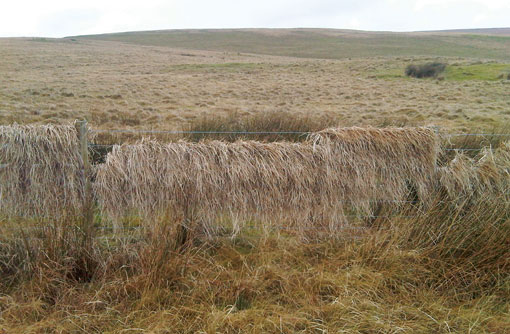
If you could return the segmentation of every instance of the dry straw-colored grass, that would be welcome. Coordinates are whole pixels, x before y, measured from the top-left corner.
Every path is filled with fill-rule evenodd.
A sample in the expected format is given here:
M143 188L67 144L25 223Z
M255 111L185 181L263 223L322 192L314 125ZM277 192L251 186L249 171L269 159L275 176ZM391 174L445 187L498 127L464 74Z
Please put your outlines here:
M57 126L50 125L36 126L14 124L9 126L0 126L0 214L10 216L26 216L49 217L60 215L69 210L79 209L82 205L83 187L83 165L79 149L79 143L75 127L71 125Z
M422 57L347 58L343 60L303 59L257 55L143 46L130 44L93 41L0 39L0 76L5 84L0 87L0 124L20 123L61 124L80 118L86 118L92 126L104 129L136 129L177 130L197 125L196 120L202 113L212 120L233 113L244 119L268 111L315 117L327 117L344 126L421 125L436 124L450 131L489 130L510 122L508 92L510 80L486 81L467 76L467 80L407 80L403 78L405 68L410 62L421 63L440 61L458 64L470 72L474 59ZM475 66L486 68L502 65L489 63Z
M438 155L440 151L439 138L432 129L423 127L413 128L366 128L353 127L349 128L332 128L317 132L309 136L309 142L316 147L321 146L326 152L327 156L332 157L330 168L341 170L344 177L340 180L346 196L356 200L360 200L367 197L375 200L405 200L411 189L419 199L426 200L434 186L433 181Z
M423 198L431 188L438 150L437 136L432 130L424 128L400 128L378 129L347 128L327 130L313 134L306 143L237 141L233 143L214 141L197 143L181 142L166 144L145 140L133 145L116 146L97 171L95 190L104 211L117 222L130 213L154 217L174 214L189 223L195 223L211 234L221 221L234 224L230 228L238 232L240 222L262 221L266 224L281 224L304 230L319 227L333 231L345 226L347 216L373 214L374 202L392 202L397 205L415 191Z
M439 197L417 216L400 215L388 220L375 221L360 238L341 238L304 243L287 233L265 233L246 229L235 238L198 239L184 247L178 242L182 229L172 220L161 221L151 220L154 228L131 235L125 233L121 243L107 231L99 238L90 238L80 227L81 221L68 218L51 220L40 229L0 233L0 332L12 333L139 332L167 333L169 328L178 333L309 332L387 333L397 328L403 333L507 333L509 328L510 218L508 200L510 144L503 144L492 153L488 150L471 160L461 156L432 174L444 185L452 184L448 198ZM253 199L269 207L258 209L243 201L248 213L262 213L264 208L278 214L283 210L294 209L287 220L295 219L308 208L298 207L301 195L337 190L313 202L306 196L305 204L331 199L338 200L347 195L336 187L352 179L324 179L329 176L358 178L363 176L342 174L345 156L355 159L355 152L371 152L375 157L393 155L394 160L405 153L418 164L432 163L415 151L416 158L399 146L372 146L354 139L356 134L374 145L385 130L340 129L326 131L301 144L242 142L232 143L218 142L161 144L151 141L116 147L107 164L98 169L113 187L99 198L121 214L125 204L153 212L166 205L183 210L198 201L202 221L208 222L206 209L223 210L230 207L232 215L243 211L232 202ZM412 181L415 169L394 164L395 172ZM455 196L462 191L469 200L458 203ZM333 202L322 207L325 220ZM358 165L368 164L373 162L365 156ZM294 185L294 178L303 178L302 184ZM353 141L337 143L342 136ZM288 204L277 195L296 202ZM173 186L178 195L190 197L175 198ZM309 216L296 222L309 222ZM165 202L154 202L161 195ZM429 138L426 131L419 140ZM379 185L387 185L382 178Z
M507 141L500 144L498 148L493 149L489 148L483 148L477 156L471 158L462 153L457 153L445 166L438 168L438 178L439 186L449 202L460 205L474 201L478 199L497 196L500 200L504 199L506 201L510 200L510 142Z

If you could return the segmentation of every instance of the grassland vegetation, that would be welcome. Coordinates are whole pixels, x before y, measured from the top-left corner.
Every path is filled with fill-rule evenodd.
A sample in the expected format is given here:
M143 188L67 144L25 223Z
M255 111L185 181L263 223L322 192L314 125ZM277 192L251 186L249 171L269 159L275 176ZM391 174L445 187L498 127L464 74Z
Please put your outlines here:
M52 43L43 43L19 39L1 39L0 69L6 85L0 86L0 124L20 123L59 124L84 118L94 127L106 129L134 129L179 130L188 128L196 119L222 117L233 114L242 119L264 112L282 112L305 118L324 118L332 120L333 125L352 126L410 125L417 126L434 124L452 131L487 130L510 121L507 80L497 80L500 73L505 71L505 63L496 63L486 60L480 64L470 59L403 56L377 58L334 60L305 59L206 51L198 51L84 40L73 42L58 39ZM446 62L452 65L444 72L445 80L439 83L434 80L411 80L404 76L404 69L409 63ZM482 75L491 80L477 79L477 75L461 75L472 71L471 67L477 65L480 73L488 72L492 67L496 67L494 75ZM452 80L447 74L456 70L456 66L464 68L459 73L463 80ZM123 141L106 141L97 143L110 144ZM245 66L231 64L258 64Z
M206 139L214 139L232 142L238 140L281 141L305 141L309 133L316 132L337 125L334 118L323 115L314 115L310 114L296 115L290 112L286 111L277 112L273 111L264 111L249 115L243 115L239 113L232 112L224 116L213 116L205 114L194 119L188 125L183 127L183 131L190 131L183 137L191 141L198 141ZM212 134L206 132L213 132Z
M485 34L411 33L395 33L324 29L238 29L210 30L178 30L135 32L82 36L74 37L79 40L93 40L121 42L139 45L180 48L192 50L203 50L236 52L305 58L340 59L367 57L408 56L457 57L488 59L509 60L510 35L493 36ZM476 48L472 47L476 42Z
M449 67L446 72L446 76L451 80L463 81L470 80L487 80L491 81L505 79L504 74L510 72L510 64L492 63L487 63L485 64L473 64L466 67L461 65Z
M510 64L505 63L485 62L476 61L474 62L455 62L446 67L440 72L442 77L446 80L451 81L459 81L463 82L476 81L499 81L506 78L506 74L510 71ZM422 77L428 77L423 75L429 73L429 77L436 77L439 72L435 74L434 66L431 66L430 70L425 70L420 73L417 65L410 64L406 66L404 72L406 76L416 77L419 75ZM381 70L376 77L389 79L394 78L405 78L400 72L401 66L389 69Z
M14 333L297 333L338 332L353 333L510 333L510 193L508 136L490 136L491 132L508 134L510 101L508 97L509 37L443 33L398 34L302 29L282 30L165 32L78 37L70 39L0 39L0 180L0 202L18 210L0 216L0 333ZM75 213L81 166L75 163L75 133L55 131L49 124L68 124L78 118L87 119L93 129L227 131L280 131L315 132L313 136L281 135L234 136L225 134L204 138L203 134L151 135L140 143L141 135L99 133L95 144L119 144L107 158L109 148L95 154L97 203L93 228L84 228L85 221ZM421 126L438 125L442 151L428 133L412 136L406 131L391 135L391 129L343 131L322 129L341 126ZM409 64L448 62L443 79L415 80L403 74ZM5 130L13 125L18 129L44 124L46 130L23 136ZM277 210L306 203L315 210L284 213ZM441 137L446 133L490 133L483 136ZM44 217L41 212L53 207L68 213ZM24 167L8 171L3 168L9 158ZM332 205L343 199L356 200L352 208ZM22 201L29 201L36 215L20 210ZM377 184L389 187L372 199ZM28 165L42 162L51 168L31 169ZM62 166L69 165L70 177L62 178ZM160 210L160 215L144 214L173 206L176 210ZM35 190L32 194L24 181L30 179ZM118 203L143 210L122 210ZM36 149L27 147L27 140L38 143ZM392 201L404 198L405 204L397 206Z
M239 225L234 234L219 230L206 236L200 225L191 225L180 215L130 218L130 224L116 230L104 215L96 215L96 229L84 229L79 217L71 216L54 219L1 218L0 223L0 310L0 328L8 333L73 332L105 332L120 333L134 329L162 333L171 331L185 332L305 332L342 330L346 332L391 332L395 327L404 332L459 332L504 333L510 329L509 314L510 241L509 188L510 145L502 141L495 151L483 150L472 159L459 152L439 167L428 205L421 207L410 204L397 213L390 208L375 219L358 221L355 229L330 230L327 226L313 225L314 233L302 234L298 226L286 223L273 230L259 220ZM417 152L433 133L414 130L343 129L321 131L310 137L310 143L292 143L303 153L303 145L327 148L332 153L343 154L346 162L355 158L370 166L370 157L377 155L379 168L398 161L411 163L407 169L417 177L425 173L417 167L439 153L434 139L424 154ZM209 166L224 153L216 142L167 144L145 143L113 152L109 165L122 161L119 153L127 154L126 166L133 169L135 160L143 166L145 180L148 171L161 172L162 163L148 159L169 148L180 146L187 151L174 157L195 156L195 166ZM246 152L248 160L265 157L260 150L272 151L273 161L288 143L259 143L259 153ZM299 175L299 163L286 151L280 171L293 171L306 187L307 178ZM201 201L218 200L221 207L228 204L220 195L229 189L203 189L189 193L206 195ZM186 173L206 184L213 174L198 168L195 173L185 164ZM257 142L223 144L231 150ZM205 153L213 147L219 152L218 157L206 158ZM283 183L290 174L277 181L282 188L300 197ZM241 179L250 166L241 166L235 176ZM256 166L261 172L268 169L257 162ZM149 184L147 188L154 193L157 189ZM398 174L400 180L413 177ZM392 175L379 175L383 181ZM358 153L361 149L368 150L363 156ZM407 170L404 164L395 171ZM270 196L273 190L269 189L263 195ZM119 202L109 194L104 197ZM322 214L332 213L323 207ZM267 202L263 210L271 210ZM357 189L359 195L368 193Z
M252 229L243 231L234 238L197 239L184 245L176 245L179 231L175 229L176 225L152 222L152 229L105 239L85 238L73 221L43 222L37 233L2 233L1 284L2 290L0 328L9 333L33 333L58 331L63 333L88 332L120 333L134 329L162 333L176 331L184 333L202 332L305 332L342 330L346 332L390 332L396 328L403 332L453 332L506 333L510 327L509 307L510 231L508 208L500 198L484 196L456 207L439 200L427 211L414 218L406 218L407 214L389 220L379 219L361 235L304 243L290 232L267 233Z

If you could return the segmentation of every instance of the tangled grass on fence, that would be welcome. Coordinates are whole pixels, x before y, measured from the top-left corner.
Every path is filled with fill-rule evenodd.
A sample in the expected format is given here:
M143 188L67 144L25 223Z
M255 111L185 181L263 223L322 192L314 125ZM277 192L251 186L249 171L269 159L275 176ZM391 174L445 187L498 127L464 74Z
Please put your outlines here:
M438 135L431 129L423 127L413 128L366 128L352 127L350 128L332 128L311 134L308 139L308 143L325 150L330 158L330 169L343 169L347 171L341 181L344 186L349 184L345 179L356 180L360 184L355 188L349 189L346 195L356 199L368 196L375 200L401 200L406 198L411 190L415 193L415 198L425 201L430 197L430 192L434 190L434 175L439 153L441 149ZM367 190L377 186L377 188L367 193Z
M133 145L116 146L97 171L95 190L104 212L118 222L130 214L152 217L176 215L178 219L197 224L209 234L214 234L220 220L226 221L234 232L239 230L242 222L263 222L270 225L281 224L305 230L315 226L335 231L345 226L347 215L372 215L374 208L372 202L382 200L405 201L413 190L424 197L431 188L438 149L437 137L432 130L423 128L393 129L347 128L327 130L313 134L306 143L239 141L234 143L215 141L196 143L183 142L164 144L146 140Z
M79 145L76 128L71 125L60 126L48 125L37 126L16 124L8 126L0 126L0 214L10 216L33 216L46 217L60 215L65 211L78 211L82 204L83 190L83 180L82 176L83 164L79 151Z
M510 142L502 142L499 147L493 150L486 148L482 149L473 159L462 153L458 153L444 166L438 168L438 190L443 192L446 197L445 201L458 206L466 202L469 203L477 200L480 198L497 198L498 201L504 201L508 202L510 199Z

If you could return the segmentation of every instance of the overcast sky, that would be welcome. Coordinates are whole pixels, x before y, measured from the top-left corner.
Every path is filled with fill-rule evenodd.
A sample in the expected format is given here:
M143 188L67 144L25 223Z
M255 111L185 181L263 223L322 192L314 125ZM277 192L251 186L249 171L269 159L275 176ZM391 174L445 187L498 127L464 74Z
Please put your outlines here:
M31 36L60 37L74 35L142 30L196 28L305 27L339 28L369 30L408 31L471 28L510 27L510 0L236 0L71 0L4 0L0 8L0 37Z

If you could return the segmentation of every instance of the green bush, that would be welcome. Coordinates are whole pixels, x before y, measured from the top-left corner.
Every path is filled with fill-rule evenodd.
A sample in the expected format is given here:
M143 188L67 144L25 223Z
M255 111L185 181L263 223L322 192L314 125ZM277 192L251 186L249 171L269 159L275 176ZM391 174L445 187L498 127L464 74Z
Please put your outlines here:
M435 62L433 63L429 63L418 65L412 64L406 67L405 74L410 77L421 78L436 77L445 70L447 65L444 63Z

